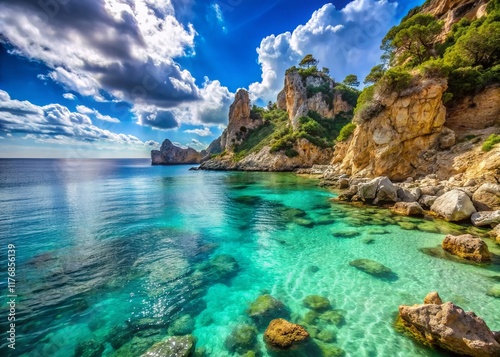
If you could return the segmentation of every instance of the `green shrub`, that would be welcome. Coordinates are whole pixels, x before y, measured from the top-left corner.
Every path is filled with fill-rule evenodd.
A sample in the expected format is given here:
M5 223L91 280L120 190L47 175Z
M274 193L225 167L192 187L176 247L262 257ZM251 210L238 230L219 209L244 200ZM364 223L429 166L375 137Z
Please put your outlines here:
M335 91L339 92L343 100L347 102L350 106L354 108L356 105L360 92L357 90L348 86L343 84L340 84L335 87ZM333 97L332 100L333 102Z
M316 66L312 66L308 68L300 68L299 67L298 72L302 77L304 79L310 76L319 76L320 74Z
M365 106L373 99L375 91L375 86L373 85L371 86L365 87L364 89L359 96L357 102L357 104L354 110L354 114L355 114L359 111Z
M292 158L298 156L299 154L295 149L291 148L287 148L286 150L285 148L285 155L290 158Z
M421 75L425 78L447 78L451 70L449 66L445 65L444 61L441 59L433 59L424 63L418 67Z
M400 67L395 67L386 71L381 81L384 91L393 91L400 92L408 88L412 80L412 75L406 70Z
M356 124L352 123L349 123L346 125L341 129L339 134L336 140L339 141L346 141L353 133L356 127Z
M486 140L483 145L482 148L483 151L487 152L493 149L493 146L499 143L500 143L500 135L496 134L491 134Z

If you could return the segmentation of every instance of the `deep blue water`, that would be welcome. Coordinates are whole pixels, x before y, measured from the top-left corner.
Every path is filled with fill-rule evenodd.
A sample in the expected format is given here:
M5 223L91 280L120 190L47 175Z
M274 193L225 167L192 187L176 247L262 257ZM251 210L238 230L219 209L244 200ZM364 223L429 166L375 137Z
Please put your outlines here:
M347 356L441 356L442 352L428 350L394 331L392 325L398 305L420 303L428 291L437 290L445 300L450 300L484 318L492 329L500 331L500 300L485 294L500 278L499 266L478 267L436 258L422 252L422 248L435 248L442 241L444 232L464 228L410 218L395 217L386 210L355 208L330 201L334 193L317 187L317 182L288 173L252 173L188 171L189 166L151 167L149 160L0 160L0 225L1 265L0 354L8 356L73 356L93 352L98 356L138 356L154 343L170 335L190 332L197 338L196 348L204 350L206 356L232 356L224 342L236 326L253 323L245 310L261 294L268 293L280 300L289 308L291 321L302 323L308 310L303 304L304 297L313 294L329 297L334 309L343 315L344 323L315 323L314 328L331 332L337 337L322 346L342 348ZM16 351L7 348L7 247L13 243L16 251ZM373 259L392 269L391 277L375 277L350 266L349 262L359 258ZM268 356L260 328L255 351ZM492 252L500 254L499 249L488 240ZM214 263L221 254L223 265Z

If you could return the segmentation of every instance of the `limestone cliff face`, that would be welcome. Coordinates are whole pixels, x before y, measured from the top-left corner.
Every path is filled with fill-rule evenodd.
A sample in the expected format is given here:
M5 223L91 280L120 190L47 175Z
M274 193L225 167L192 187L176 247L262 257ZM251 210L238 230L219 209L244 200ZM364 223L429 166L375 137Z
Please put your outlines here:
M444 27L441 37L443 40L450 31L453 24L464 18L471 20L481 17L486 14L486 7L489 0L432 0L421 8L421 12L428 13L434 16L440 20L444 21Z
M402 180L412 176L416 176L428 173L434 163L429 150L438 150L442 146L449 144L440 142L446 118L446 109L442 103L442 95L447 87L445 81L427 80L401 94L395 93L388 95L376 95L375 99L378 103L379 109L365 120L361 119L362 115L358 114L354 117L357 127L347 147L337 151L333 163L340 163L340 170L351 175L374 177L379 176L386 176L394 180ZM446 130L445 135L451 134ZM341 159L338 155L345 155Z
M192 148L188 148L184 149L174 145L170 140L166 139L163 143L159 151L155 150L151 151L152 165L164 165L187 164L199 164L201 160L206 153L205 151L199 152Z
M303 78L297 70L289 70L285 76L284 89L278 94L277 103L278 108L288 111L290 121L293 128L297 129L299 125L298 119L302 116L306 116L310 110L315 111L325 118L332 118L340 112L352 110L352 107L344 100L339 92L335 91L335 81L325 74L319 73ZM333 99L327 95L320 91L308 97L308 88L313 89L323 88L324 91L328 91L333 93Z
M448 109L447 116L447 126L458 132L462 132L474 129L484 129L496 125L500 125L500 86L492 86L473 96L469 96L462 99L451 108Z
M333 154L333 149L326 149L317 147L305 139L301 139L294 147L298 154L297 156L292 158L288 157L283 153L270 153L270 147L267 146L255 153L250 154L237 163L230 154L224 157L216 160L210 160L203 163L199 168L210 170L230 170L253 171L292 171L298 168L309 168L315 165L325 165L329 163Z
M241 143L247 136L249 130L256 128L262 125L262 120L260 119L251 118L251 111L249 95L247 91L243 89L241 89L236 93L234 103L230 106L228 126L221 135L220 144L222 151L232 152L235 146Z

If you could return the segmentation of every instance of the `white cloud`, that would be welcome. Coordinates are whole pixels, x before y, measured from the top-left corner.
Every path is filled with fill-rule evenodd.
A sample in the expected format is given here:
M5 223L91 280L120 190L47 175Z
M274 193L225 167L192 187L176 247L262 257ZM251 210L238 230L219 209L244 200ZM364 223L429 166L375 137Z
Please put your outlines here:
M114 118L110 116L101 114L100 112L95 109L89 108L83 105L76 105L76 110L80 113L88 115L91 115L96 119L113 123L120 123L120 119Z
M64 93L63 96L65 99L74 100L76 99L76 96L74 94L70 93Z
M211 128L205 127L202 129L191 129L183 131L186 133L190 133L195 134L199 136L205 137L208 136L212 136L213 134L210 129Z
M89 116L80 112L72 112L66 107L59 104L51 104L43 106L38 106L26 101L12 100L7 92L0 90L0 131L7 133L7 137L16 134L24 135L24 139L47 143L66 144L82 143L96 145L105 143L128 148L143 149L157 145L153 141L144 142L132 135L116 133L94 126ZM80 108L83 112L89 108Z
M304 55L311 53L319 62L319 66L329 68L331 74L337 81L341 81L352 72L352 68L358 69L358 78L364 78L372 67L378 63L381 52L379 48L381 39L394 23L394 17L398 3L391 3L386 0L353 0L343 9L339 11L331 4L327 4L313 13L310 19L306 24L297 26L293 31L275 35L270 35L263 39L257 51L259 63L262 69L262 78L260 82L252 83L249 87L252 100L259 98L266 102L270 100L274 101L278 92L282 89L285 71L290 67L297 64Z

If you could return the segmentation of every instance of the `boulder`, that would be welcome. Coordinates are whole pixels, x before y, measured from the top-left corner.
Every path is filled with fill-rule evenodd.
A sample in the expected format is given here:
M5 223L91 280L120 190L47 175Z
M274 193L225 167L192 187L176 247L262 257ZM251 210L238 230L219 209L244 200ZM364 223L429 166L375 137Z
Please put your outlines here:
M289 313L285 305L280 301L270 295L266 294L258 297L255 301L251 303L247 312L250 317L260 325L264 325L268 324L270 320L280 317L288 317Z
M494 229L489 232L490 237L495 240L496 240L497 244L500 244L500 224L494 228Z
M347 189L349 186L349 179L347 178L339 178L338 183L340 189Z
M496 298L500 298L500 284L496 284L489 288L486 294L489 296L495 297Z
M440 149L447 149L455 145L456 141L455 132L452 130L445 127L444 127L439 138L439 145Z
M142 357L167 357L165 356L174 357L190 357L193 355L195 348L195 341L192 335L187 335L185 336L178 336L170 337L163 341L158 342L155 344L142 355Z
M306 296L303 300L303 303L306 308L316 311L322 311L331 309L331 305L329 299L326 297L315 295L308 295L310 296Z
M423 208L428 209L432 206L438 197L436 196L426 195L422 195L418 201L418 202Z
M460 190L454 189L437 198L431 208L431 210L448 221L461 221L469 218L476 210L471 200L467 194Z
M424 215L424 211L420 205L416 202L397 202L393 208L392 209L395 213L404 215L409 216L419 216Z
M422 194L422 191L418 188L399 188L397 192L397 195L400 201L405 202L414 202L418 201Z
M407 332L419 341L427 345L439 347L457 354L477 357L500 356L500 344L495 340L495 336L482 319L478 317L472 312L467 312L450 302L442 304L426 304L410 306L399 306L399 325Z
M479 211L485 211L500 210L500 184L485 183L476 190L472 198L474 204Z
M294 349L309 339L309 334L302 326L292 323L280 318L271 321L264 334L264 340L266 344L270 349L287 350Z
M360 183L358 187L358 195L362 201L376 204L386 202L395 202L399 199L397 194L398 188L386 177L378 177L365 183Z
M499 224L500 224L500 210L496 210L498 211L483 211L475 213L471 216L471 220L474 226L482 227L485 226L489 226L493 227Z
M195 322L193 318L188 314L182 316L177 319L169 326L168 330L168 334L171 335L187 335L191 333L194 329L195 325Z
M442 301L438 293L439 292L430 292L429 295L428 293L424 299L424 304L434 304L441 305L442 303Z
M442 244L443 249L453 254L462 258L478 262L489 262L491 258L488 248L486 244L483 240L479 238L475 238L469 234L459 236L447 235L443 241Z

